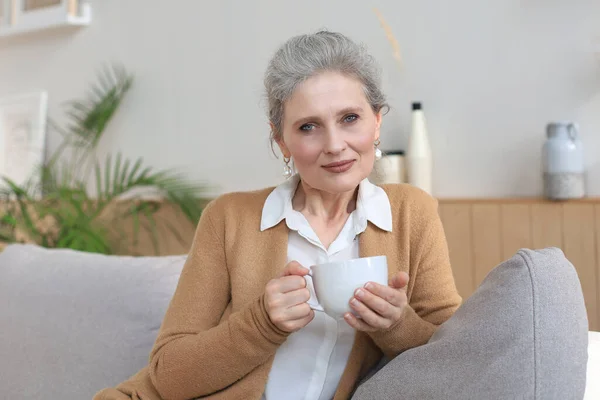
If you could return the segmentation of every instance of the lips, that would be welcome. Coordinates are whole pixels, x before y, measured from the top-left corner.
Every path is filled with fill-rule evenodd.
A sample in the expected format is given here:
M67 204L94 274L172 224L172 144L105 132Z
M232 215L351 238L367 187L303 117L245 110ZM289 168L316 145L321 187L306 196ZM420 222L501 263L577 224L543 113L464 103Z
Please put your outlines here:
M321 166L330 172L339 173L341 173L346 171L350 169L353 165L355 161L356 160L344 160L340 161L334 162Z

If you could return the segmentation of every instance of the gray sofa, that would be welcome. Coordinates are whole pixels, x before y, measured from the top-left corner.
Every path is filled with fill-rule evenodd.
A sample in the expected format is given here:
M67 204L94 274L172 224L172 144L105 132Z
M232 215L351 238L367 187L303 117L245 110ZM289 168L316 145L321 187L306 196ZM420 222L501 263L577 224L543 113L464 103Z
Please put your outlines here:
M100 388L116 385L144 366L170 299L176 286L186 256L132 258L89 254L65 250L48 250L30 245L10 245L0 255L0 360L0 399L22 400L27 399L90 399ZM428 399L477 398L576 399L584 397L587 354L587 323L579 282L572 266L556 248L537 252L525 250L493 270L478 290L434 336L427 345L407 351L389 363L362 385L354 395L354 399Z

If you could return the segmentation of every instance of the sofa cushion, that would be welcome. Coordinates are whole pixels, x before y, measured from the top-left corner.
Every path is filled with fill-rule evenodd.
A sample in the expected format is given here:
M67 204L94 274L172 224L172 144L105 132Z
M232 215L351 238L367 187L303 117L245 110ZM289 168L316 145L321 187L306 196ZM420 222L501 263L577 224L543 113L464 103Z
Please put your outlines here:
M115 385L131 376L148 363L148 358L160 325L177 284L186 256L152 257L130 257L108 256L64 250L49 250L31 245L10 245L0 255L0 382L0 398L16 400L25 399L90 399L101 388Z
M404 352L391 361L371 378L357 389L353 399L571 399L582 399L585 388L588 334L588 324L582 291L576 271L559 249L552 248L539 251L521 250L513 257L492 270L472 296L466 300L453 316L440 327L427 344Z

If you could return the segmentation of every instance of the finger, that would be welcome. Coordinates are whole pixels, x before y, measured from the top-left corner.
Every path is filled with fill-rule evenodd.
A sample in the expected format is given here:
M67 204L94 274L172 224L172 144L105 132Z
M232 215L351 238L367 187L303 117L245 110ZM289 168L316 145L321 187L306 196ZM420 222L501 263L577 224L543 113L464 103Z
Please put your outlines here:
M400 307L404 305L406 298L406 294L404 291L394 288L376 283L369 282L364 286L366 290L362 290L366 298L370 299L369 293L382 299L386 302L396 307ZM355 294L360 300L362 300L358 294L358 289Z
M287 293L275 293L267 298L267 309L280 314L284 313L287 309L303 304L307 304L307 302L310 298L310 293L308 289L304 288L301 289L293 290ZM277 289L273 290L276 292Z
M406 287L409 281L409 275L405 272L401 271L394 275L390 281L390 286L397 289L406 289Z
M353 298L350 302L351 307L356 311L358 315L362 318L363 322L374 328L379 329L386 329L390 327L392 323L391 321L377 314L355 298Z
M302 320L309 316L313 311L307 303L302 303L297 305L289 307L283 311L286 320L289 321Z
M285 276L276 280L278 284L277 289L280 293L286 293L300 289L306 288L306 281L303 277L293 275L289 276Z
M397 307L400 307L402 293L398 290L390 288L387 288L393 291L384 298L379 295L374 294L368 290L362 289L356 290L355 297L373 311L377 314L385 318L393 318L397 311Z
M298 306L293 310L286 310L286 312L282 312L275 315L271 319L276 325L280 327L284 330L290 332L294 332L308 324L314 317L314 311L305 303L306 308L302 306Z
M376 331L376 329L370 326L356 317L356 316L351 313L346 313L344 316L345 321L353 328L356 330L366 332L372 332Z
M307 325L314 319L315 315L315 311L311 309L309 313L305 317L298 319L290 321L289 323L291 326L293 331L299 330L300 329Z
M285 293L282 297L283 299L283 304L289 308L296 306L300 304L306 304L310 298L310 291L306 288L302 288Z
M303 276L307 275L310 271L306 268L296 261L290 261L292 262L288 263L282 272L280 276L288 276L292 275Z

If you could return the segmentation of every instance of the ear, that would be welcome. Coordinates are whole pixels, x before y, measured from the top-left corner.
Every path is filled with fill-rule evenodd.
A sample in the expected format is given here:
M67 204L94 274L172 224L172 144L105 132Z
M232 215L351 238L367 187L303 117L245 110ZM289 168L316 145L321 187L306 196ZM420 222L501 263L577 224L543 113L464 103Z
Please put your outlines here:
M376 123L375 136L374 141L378 140L380 137L380 131L382 120L382 114L383 113L379 112L377 113L376 114Z
M276 142L279 147L282 154L285 158L291 158L291 155L289 150L282 139L277 139Z
M285 158L291 158L290 153L282 138L277 138L279 139L275 139L275 141L280 149L281 152ZM271 127L271 132L275 132L275 127L273 123L269 121L270 129Z

